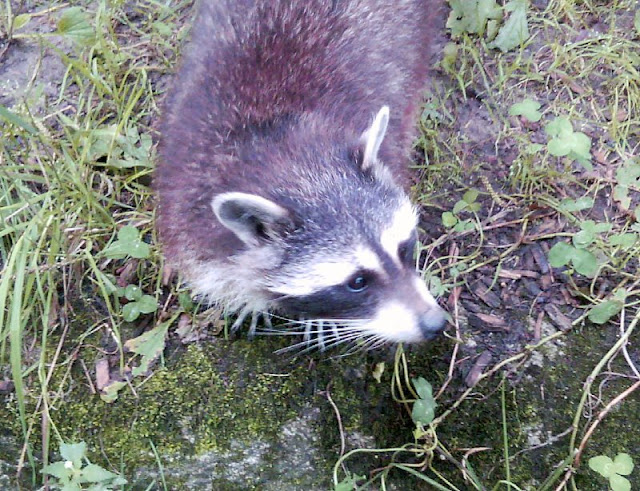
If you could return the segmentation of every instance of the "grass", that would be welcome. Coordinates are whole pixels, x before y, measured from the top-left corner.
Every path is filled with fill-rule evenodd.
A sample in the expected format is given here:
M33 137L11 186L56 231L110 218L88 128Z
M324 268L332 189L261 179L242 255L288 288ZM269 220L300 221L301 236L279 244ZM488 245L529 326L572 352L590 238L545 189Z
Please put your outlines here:
M415 171L423 177L415 192L424 209L429 238L421 250L424 278L447 300L455 328L454 340L441 371L424 375L432 382L439 406L432 423L406 435L407 444L379 450L383 464L369 475L371 482L387 482L404 471L420 482L444 489L598 489L604 481L584 467L586 456L627 451L639 463L638 434L624 430L625 407L638 407L638 350L631 344L640 315L639 222L640 185L631 170L640 146L640 34L634 26L635 1L598 2L555 0L544 9L528 8L530 36L523 44L504 53L490 48L486 35L464 32L445 49L421 122L422 133L416 147L428 165ZM154 157L153 124L166 78L188 29L191 2L80 2L75 9L62 2L41 2L26 16L14 2L0 5L0 62L22 57L30 69L17 88L0 86L0 368L14 386L15 399L6 399L17 419L1 429L22 435L24 446L18 457L18 473L30 469L30 483L41 483L40 470L55 459L49 455L71 436L61 433L66 396L79 364L92 363L106 345L117 358L121 374L134 363L150 363L162 352L163 342L146 352L136 347L136 362L124 345L143 331L166 330L168 322L195 309L169 278L158 249L153 224L153 198L150 185ZM541 250L542 261L565 261L550 252L558 241L573 247L561 270L550 268L549 278L566 300L557 313L532 301L519 320L504 306L480 313L508 318L513 340L470 326L470 314L463 300L482 281L484 294L522 287L512 275L527 268L527 250ZM589 136L591 167L552 153L544 126L558 117L568 117L574 131ZM541 402L518 388L538 355L556 366L540 375L540 385L569 392L554 420L543 408L560 400L550 393ZM410 366L401 351L397 354L391 393L399 396L393 411L410 414L415 394L410 378L432 362ZM123 321L123 288L132 284L154 299L158 307L131 326ZM110 255L124 226L132 226L151 249L140 257ZM509 107L528 98L541 103L539 123L508 115ZM539 448L529 441L520 417L551 434ZM147 378L142 374L110 393L143 391ZM360 452L354 449L335 464L334 482L340 482L339 470ZM572 357L575 373L550 354L560 349ZM165 489L163 448L151 443ZM483 426L487 426L495 450L485 450ZM455 225L443 226L440 218L446 211L456 218ZM476 364L483 349L495 355L489 363ZM476 423L476 434L468 435L460 419ZM466 385L457 380L475 368L480 370ZM483 419L492 407L498 424ZM586 256L587 265L573 261L575 254Z

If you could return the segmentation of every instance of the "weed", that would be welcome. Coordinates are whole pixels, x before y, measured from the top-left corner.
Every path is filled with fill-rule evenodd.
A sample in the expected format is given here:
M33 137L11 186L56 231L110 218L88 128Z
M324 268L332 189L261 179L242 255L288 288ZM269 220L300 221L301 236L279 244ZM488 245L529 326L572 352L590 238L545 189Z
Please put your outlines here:
M609 485L613 491L630 491L631 485L628 479L622 476L627 476L632 473L634 465L631 456L625 453L620 453L612 460L610 457L602 455L594 457L589 460L589 467L604 477L609 479Z
M108 490L115 489L127 484L127 480L118 475L107 470L96 464L92 464L88 459L86 453L86 445L83 441L79 443L60 443L60 454L63 460L49 464L40 471L52 478L50 484L54 489L69 490L80 490L84 489L99 490ZM88 489L85 485L89 485Z

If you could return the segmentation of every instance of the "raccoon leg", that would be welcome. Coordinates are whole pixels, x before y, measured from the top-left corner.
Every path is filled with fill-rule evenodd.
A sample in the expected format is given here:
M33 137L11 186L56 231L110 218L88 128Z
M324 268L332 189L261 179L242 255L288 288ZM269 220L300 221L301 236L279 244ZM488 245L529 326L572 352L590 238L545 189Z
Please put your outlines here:
M253 311L248 335L249 339L252 339L255 335L257 327L257 324L260 317L260 312L254 311Z
M252 311L252 310L248 308L243 308L240 312L231 327L232 332L236 332L242 325L244 321L247 317Z

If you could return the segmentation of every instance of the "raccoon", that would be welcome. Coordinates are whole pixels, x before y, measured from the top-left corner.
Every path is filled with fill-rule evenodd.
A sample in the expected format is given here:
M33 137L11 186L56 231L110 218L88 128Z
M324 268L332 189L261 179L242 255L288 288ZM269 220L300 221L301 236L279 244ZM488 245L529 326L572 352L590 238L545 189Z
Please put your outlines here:
M234 328L251 315L250 335L255 332L259 316L271 312L294 321L322 347L349 342L372 347L385 342L416 342L434 338L445 326L445 315L415 271L417 212L405 192L411 183L408 171L409 151L427 74L434 14L440 2L432 0L218 0L201 2L186 52L167 98L161 125L160 158L154 178L158 196L158 227L167 260L178 269L196 294L238 316Z

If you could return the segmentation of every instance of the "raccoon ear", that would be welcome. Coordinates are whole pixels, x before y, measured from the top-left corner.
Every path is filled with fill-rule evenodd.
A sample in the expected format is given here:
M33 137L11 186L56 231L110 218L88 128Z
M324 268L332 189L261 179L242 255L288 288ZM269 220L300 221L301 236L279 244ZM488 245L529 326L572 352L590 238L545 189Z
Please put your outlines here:
M229 192L216 195L211 203L214 212L219 221L230 230L243 242L248 246L255 247L266 239L273 238L280 232L291 224L290 214L288 210L273 202L257 195L238 192Z
M363 170L368 170L374 168L378 162L377 155L385 135L389 120L389 106L383 106L378 112L373 122L369 128L364 131L361 138L365 145L363 154L362 167Z

